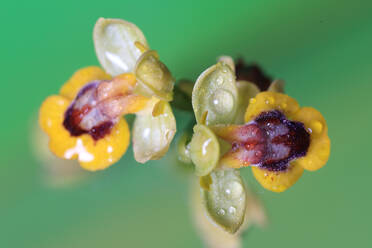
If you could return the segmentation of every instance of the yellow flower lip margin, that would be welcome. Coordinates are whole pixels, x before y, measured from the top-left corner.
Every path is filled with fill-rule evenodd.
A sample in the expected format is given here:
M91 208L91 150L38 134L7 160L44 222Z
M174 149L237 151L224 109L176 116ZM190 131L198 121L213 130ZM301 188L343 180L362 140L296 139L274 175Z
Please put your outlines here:
M324 166L328 160L330 153L330 140L328 136L328 128L325 120L321 113L315 109L310 107L300 107L296 100L284 94L273 92L261 92L251 99L246 111L245 118L245 122L250 122L261 113L266 111L277 110L281 111L288 119L303 123L310 136L310 144L307 152L305 156L292 161L291 161L288 169L284 171L271 171L258 167L251 166L253 173L258 182L266 189L276 192L280 192L284 191L293 185L301 176L304 169L311 171L314 171Z
M60 95L56 95L48 97L41 106L39 117L39 121L41 128L49 135L49 146L51 151L58 157L66 159L77 159L82 167L92 171L105 169L120 159L127 149L129 144L130 134L128 126L125 119L121 118L114 124L109 134L98 140L94 140L89 134L83 134L79 136L71 136L70 132L63 126L64 117L67 109L78 93L83 86L92 81L99 80L108 80L112 78L99 67L92 66L84 68L76 72L66 84L61 88ZM140 108L139 104L137 107Z

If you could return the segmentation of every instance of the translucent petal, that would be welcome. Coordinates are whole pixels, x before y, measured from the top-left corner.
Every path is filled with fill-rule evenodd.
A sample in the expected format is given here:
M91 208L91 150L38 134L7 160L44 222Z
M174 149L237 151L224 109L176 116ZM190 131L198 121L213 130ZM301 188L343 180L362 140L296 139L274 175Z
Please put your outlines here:
M235 73L235 65L234 61L232 57L223 55L224 56L220 56L218 59L218 62L221 62L226 64L229 65L233 72Z
M178 141L177 145L178 159L180 161L184 163L190 164L192 163L190 155L190 148L189 144L190 136L188 133L184 133L180 138Z
M135 24L119 19L107 19L101 18L96 22L93 33L93 36L95 48L98 59L105 71L114 76L124 73L131 72L133 71L138 59L142 53L142 49L136 45L136 42L146 48L148 47L146 39L141 30Z
M220 147L216 136L207 126L199 124L194 127L194 133L191 141L189 145L190 147L190 156L192 161L195 165L195 171L196 175L200 176L204 176L208 174L215 168L218 163L220 152Z
M235 82L235 75L229 65L223 63L219 63L214 65L203 72L198 78L193 88L192 103L197 122L200 123L204 113L208 112L206 119L206 125L219 124L226 124L231 123L236 114L238 97L238 91Z
M176 131L176 122L170 106L168 102L165 102L161 104L163 110L161 114L158 108L154 117L153 110L160 100L155 98L152 98L145 109L137 113L133 126L133 148L136 161L143 163L149 160L153 160L161 158L167 151Z
M157 53L153 50L149 50L142 54L142 56L138 60L134 70L138 81L136 88L136 92L147 97L157 96L156 97L165 101L172 101L172 93L174 84L174 80L170 72L166 66L160 61Z
M284 89L285 83L283 80L274 80L270 85L267 91L275 92L280 93L285 93Z
M246 191L238 170L228 169L230 170L219 170L213 171L210 175L212 179L212 182L209 186L210 190L202 190L204 200L207 212L213 220L227 231L231 233L235 233L243 223L246 210Z
M192 213L193 218L195 225L197 229L197 233L204 242L206 247L213 248L240 248L241 246L242 240L239 233L232 234L227 232L207 216L205 207L200 192L200 187L196 180L193 180L192 185L191 199Z
M234 123L237 124L243 124L244 122L244 116L248 105L251 98L255 97L260 91L258 87L254 84L250 82L246 81L237 81L236 83L238 91L238 101L237 105L238 105Z

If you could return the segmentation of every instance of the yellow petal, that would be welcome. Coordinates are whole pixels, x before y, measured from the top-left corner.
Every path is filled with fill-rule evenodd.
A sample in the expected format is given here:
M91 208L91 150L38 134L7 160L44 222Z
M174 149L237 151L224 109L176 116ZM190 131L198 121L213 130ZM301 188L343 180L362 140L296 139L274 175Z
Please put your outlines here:
M275 110L279 110L285 114L290 119L300 108L296 100L284 94L275 92L271 92L265 91L257 94L255 98L251 98L250 102L247 108L245 115L245 122L248 122L252 120L256 117L263 112L268 111Z
M68 99L62 96L53 95L53 96L48 97L43 103L40 109L39 116L39 123L42 129L43 130L48 134L52 133L56 127L60 125L63 121L64 117L64 112L68 107L71 101Z
M312 137L321 137L328 133L328 128L325 120L321 113L317 110L311 107L302 107L300 110L293 115L293 120L301 122L305 125L306 128L310 133Z
M49 135L49 148L58 157L66 159L77 159L82 167L88 170L94 171L106 168L120 159L120 158L125 152L129 144L129 129L125 120L121 119L118 123L114 125L110 133L98 141L95 140L88 134L77 136L71 136L68 130L63 127L64 114L70 103L70 100L61 96L51 96L44 101L40 110L39 121L41 127Z
M68 131L63 127L64 114L70 103L70 100L62 96L49 96L43 103L40 110L39 117L39 123L42 129L46 132L49 137L49 146L51 151L57 156L64 159L64 154L66 150L74 146L76 142L76 137L72 137Z
M330 140L328 136L328 128L325 120L321 113L315 109L310 107L302 107L293 117L293 119L303 123L310 134L310 145L308 150L306 156L303 157L296 160L303 168L307 170L314 171L324 166L328 160L330 153Z
M107 80L111 79L111 76L105 73L100 67L94 66L90 66L81 69L75 72L71 78L64 84L60 90L60 95L64 96L71 100L74 99L81 88L88 83L97 80Z
M252 166L252 170L253 174L258 182L265 188L271 191L276 192L282 192L291 187L301 176L304 170L300 165L295 162L297 161L292 161L289 167L286 171L278 171L278 172L266 170L261 168Z
M129 128L127 122L122 118L118 123L114 125L110 133L105 136L97 141L93 140L91 136L87 134L81 136L82 142L87 152L93 155L93 159L84 161L79 158L80 165L85 169L93 171L105 169L111 165L116 162L123 156L127 149L129 144L130 136Z

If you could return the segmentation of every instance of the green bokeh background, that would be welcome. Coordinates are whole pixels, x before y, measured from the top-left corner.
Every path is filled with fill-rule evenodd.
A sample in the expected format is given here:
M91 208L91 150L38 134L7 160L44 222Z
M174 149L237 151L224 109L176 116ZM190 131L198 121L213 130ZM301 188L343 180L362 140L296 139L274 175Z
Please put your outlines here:
M314 173L306 172L294 187L282 194L268 192L253 181L249 183L265 204L271 222L266 229L254 228L244 238L244 247L371 247L371 181L372 165L370 156L372 115L370 95L372 88L372 1L326 1L322 0L304 1L173 1L59 1L5 1L1 7L0 65L2 75L0 141L0 247L54 248L71 247L202 247L202 243L193 226L188 199L189 179L174 163L174 148L165 158L142 165L135 163L131 148L119 163L102 172L90 173L85 180L64 186L55 187L46 182L45 170L33 152L31 137L39 105L47 96L58 92L60 86L78 68L88 65L97 65L92 40L92 27L99 16L121 18L135 23L143 30L152 48L157 50L176 78L195 78L222 53L258 62L269 74L287 80L286 91L303 105L313 106L321 111L327 119L332 144L331 157L326 167ZM180 131L184 125L180 122L190 117L185 113L177 113ZM251 179L250 172L247 168L244 173Z

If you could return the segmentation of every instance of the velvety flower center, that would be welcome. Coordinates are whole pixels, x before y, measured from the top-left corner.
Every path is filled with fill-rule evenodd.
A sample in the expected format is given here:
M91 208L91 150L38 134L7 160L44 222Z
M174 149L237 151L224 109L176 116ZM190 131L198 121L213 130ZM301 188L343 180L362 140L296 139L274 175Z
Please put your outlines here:
M111 118L107 116L100 110L97 97L97 89L100 82L92 82L81 89L76 98L69 107L65 113L65 118L63 124L65 128L69 131L72 136L79 136L83 134L90 134L94 140L98 140L102 138L106 135L110 133L111 129L116 121Z
M240 133L246 137L244 142L233 143L233 150L243 147L245 151L242 159L250 164L261 167L271 171L282 171L287 169L290 161L300 157L305 156L310 144L310 136L302 123L288 120L282 112L275 110L274 111L264 112L259 115L254 121L244 126Z

